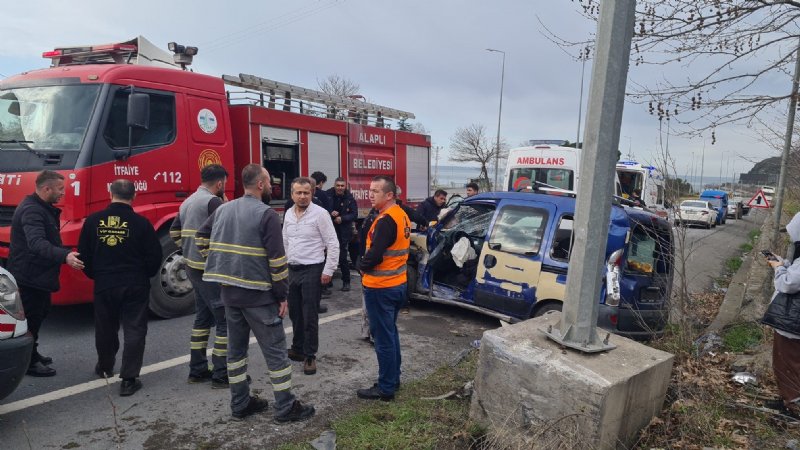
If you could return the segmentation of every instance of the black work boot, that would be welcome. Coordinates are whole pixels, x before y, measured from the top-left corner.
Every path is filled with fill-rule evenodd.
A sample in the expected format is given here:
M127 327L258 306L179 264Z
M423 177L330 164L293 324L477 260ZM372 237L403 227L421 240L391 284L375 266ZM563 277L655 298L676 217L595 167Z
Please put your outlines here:
M303 405L299 400L295 400L289 412L283 415L274 417L274 420L279 423L285 423L302 421L312 417L315 413L315 409L313 405Z
M268 401L257 397L251 396L247 405L243 410L236 412L237 411L232 412L232 418L235 420L242 420L251 415L262 412L268 408Z

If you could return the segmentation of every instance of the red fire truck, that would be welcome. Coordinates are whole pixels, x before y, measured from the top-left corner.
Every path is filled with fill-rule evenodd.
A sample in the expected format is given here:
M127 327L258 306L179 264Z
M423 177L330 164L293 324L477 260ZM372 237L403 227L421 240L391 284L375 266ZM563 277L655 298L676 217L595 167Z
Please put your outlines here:
M166 232L182 201L198 187L200 169L209 163L221 163L234 175L227 185L227 197L241 195L240 170L245 164L262 163L272 174L273 206L279 211L290 194L290 180L320 170L331 180L340 175L346 178L363 214L369 209L368 188L371 177L380 174L393 175L403 190L403 200L414 204L428 196L430 136L392 129L390 123L415 118L411 113L248 75L213 77L180 69L198 49L170 44L171 55L140 37L123 43L96 46L64 47L42 54L53 61L50 68L30 71L0 81L0 260L8 259L11 219L18 202L33 191L36 173L46 168L64 174L67 193L57 206L62 208L61 229L64 246L75 247L84 218L108 205L108 183L119 178L131 179L137 188L136 211L148 217L159 234L165 256L160 273L151 282L150 310L165 318L191 313L195 303L181 258ZM66 268L61 273L61 290L53 296L53 303L61 305L92 302L92 283L80 272Z

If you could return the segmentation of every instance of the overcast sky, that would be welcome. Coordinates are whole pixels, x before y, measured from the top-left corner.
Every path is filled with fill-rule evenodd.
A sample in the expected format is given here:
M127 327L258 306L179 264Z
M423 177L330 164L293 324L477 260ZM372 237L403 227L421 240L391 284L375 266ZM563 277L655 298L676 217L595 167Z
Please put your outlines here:
M140 0L135 2L85 0L80 2L29 0L4 4L0 43L0 78L49 64L40 53L63 45L115 42L142 35L160 47L171 41L200 47L193 70L213 75L246 73L315 89L318 80L335 73L360 83L361 93L374 103L412 112L431 134L433 143L447 149L456 128L478 123L485 125L492 136L496 134L502 55L485 51L490 47L506 51L505 80L501 134L513 147L529 139L576 139L582 65L541 35L539 20L564 37L587 38L596 25L577 15L574 2L567 0L499 0L492 2L473 0L413 0L399 1L351 0L241 0L234 2ZM758 135L743 127L727 127L716 130L716 144L705 141L705 174L710 177L728 173L749 171L753 162L779 153L762 143ZM655 162L658 138L658 121L642 106L626 102L620 142L623 155L630 150L640 161ZM678 173L686 173L693 151L698 164L704 138L690 140L671 136L669 150L676 156ZM631 80L653 75L631 65ZM777 90L789 89L791 79L775 80ZM591 65L587 64L584 105L587 99ZM445 151L439 164L448 164Z

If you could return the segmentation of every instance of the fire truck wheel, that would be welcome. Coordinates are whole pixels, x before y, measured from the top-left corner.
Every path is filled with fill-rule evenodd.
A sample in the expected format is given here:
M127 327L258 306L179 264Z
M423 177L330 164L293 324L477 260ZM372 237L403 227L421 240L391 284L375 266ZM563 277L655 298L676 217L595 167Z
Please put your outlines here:
M163 258L160 271L151 280L149 308L154 315L163 318L173 318L193 313L195 309L195 302L194 293L186 272L185 264L178 248L166 232L161 232L158 237L162 248Z

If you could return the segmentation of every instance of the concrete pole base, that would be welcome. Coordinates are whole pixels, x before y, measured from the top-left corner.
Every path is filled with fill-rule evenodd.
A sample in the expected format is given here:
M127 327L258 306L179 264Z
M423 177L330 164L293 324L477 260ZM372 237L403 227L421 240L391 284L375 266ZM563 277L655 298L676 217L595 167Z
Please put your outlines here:
M556 448L557 441L568 448L591 448L600 449L629 448L635 441L638 433L661 410L669 383L674 356L619 336L610 337L617 348L609 352L588 354L565 349L546 337L542 330L559 324L561 313L551 313L521 323L485 332L482 339L470 413L472 420L487 427L493 444L503 448Z

